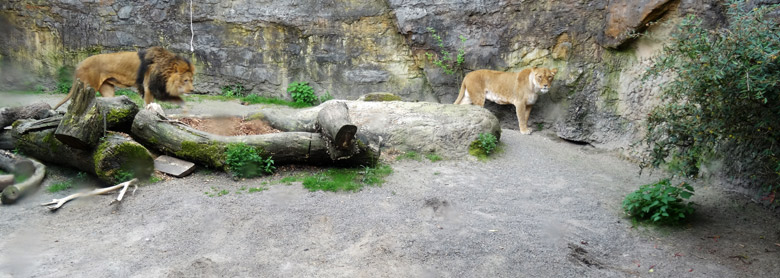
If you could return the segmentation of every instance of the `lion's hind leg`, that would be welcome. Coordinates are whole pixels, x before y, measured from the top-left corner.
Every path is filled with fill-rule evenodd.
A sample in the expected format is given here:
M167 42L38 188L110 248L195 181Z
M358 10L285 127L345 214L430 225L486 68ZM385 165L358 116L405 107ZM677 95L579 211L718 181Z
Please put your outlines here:
M100 86L99 91L102 97L114 97L115 95L115 87L111 84L107 82L105 82Z

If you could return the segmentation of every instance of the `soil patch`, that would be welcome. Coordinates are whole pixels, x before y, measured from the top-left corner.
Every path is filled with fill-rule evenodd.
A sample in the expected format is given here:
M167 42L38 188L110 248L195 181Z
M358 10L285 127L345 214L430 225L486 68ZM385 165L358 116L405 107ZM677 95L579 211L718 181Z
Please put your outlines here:
M253 120L247 120L240 117L218 117L214 118L182 118L177 119L195 129L206 132L219 135L228 136L255 135L274 133L282 132L272 127L265 122L259 119Z

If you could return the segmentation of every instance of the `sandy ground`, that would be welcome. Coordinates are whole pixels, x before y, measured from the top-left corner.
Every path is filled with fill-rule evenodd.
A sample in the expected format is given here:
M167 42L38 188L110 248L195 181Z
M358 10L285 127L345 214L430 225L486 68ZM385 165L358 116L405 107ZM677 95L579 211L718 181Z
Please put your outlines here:
M300 183L278 184L279 176L237 181L222 173L199 170L190 176L143 186L119 204L109 205L113 196L101 196L70 202L54 214L38 204L84 189L50 193L42 189L16 204L0 206L0 277L780 277L780 218L743 197L729 194L705 183L695 184L696 220L681 228L635 226L621 213L622 198L642 184L656 181L659 176L638 175L638 166L592 148L565 143L542 131L526 137L513 130L503 130L504 151L488 161L452 160L435 162L406 160L392 163L393 173L382 187L368 187L357 193L308 192ZM52 166L43 187L76 176L72 170ZM250 193L240 188L267 187L265 191ZM17 100L0 94L4 106ZM226 195L209 197L224 188Z

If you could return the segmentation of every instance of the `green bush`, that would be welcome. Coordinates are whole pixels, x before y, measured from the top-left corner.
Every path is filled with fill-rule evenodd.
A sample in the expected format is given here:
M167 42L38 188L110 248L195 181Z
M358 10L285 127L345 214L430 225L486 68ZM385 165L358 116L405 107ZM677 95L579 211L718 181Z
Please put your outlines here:
M429 52L426 53L428 60L443 70L447 74L452 75L462 70L462 65L465 60L465 43L467 40L464 36L460 35L458 38L460 39L461 45L457 52L456 56L453 58L451 53L445 49L443 40L434 28L430 27L427 28L440 50L439 55Z
M240 84L232 85L228 85L224 86L221 88L222 94L222 96L233 98L242 97L244 89L243 85L239 83Z
M648 220L654 223L674 224L678 224L687 219L694 213L693 202L686 202L693 194L694 189L686 183L682 183L677 186L672 186L669 179L663 179L656 183L643 185L636 191L626 196L623 202L623 208L627 214L637 221L643 221Z
M494 153L496 149L498 144L498 140L496 136L490 133L480 133L477 140L473 141L472 142L469 147L469 153L474 156L478 157L480 159L486 159L489 154Z
M57 69L57 76L56 93L65 94L69 93L71 87L73 82L73 70L70 68L64 66Z
M712 30L703 28L701 20L692 14L684 19L675 33L671 42L656 59L645 78L663 75L672 76L673 80L661 86L663 102L651 112L648 118L648 132L645 141L652 149L650 157L642 163L642 167L657 167L665 164L674 175L697 178L703 161L717 157L718 152L727 151L741 154L731 160L741 159L754 164L745 176L754 181L765 184L770 192L775 192L780 184L780 120L780 58L780 28L764 15L777 10L780 6L774 5L745 10L745 1L733 1L729 3L727 13L729 28Z
M294 102L312 105L316 104L317 98L314 93L313 89L308 84L308 82L293 82L288 86L287 90L291 95Z
M241 178L250 178L272 173L276 168L271 157L265 158L261 157L260 152L257 148L248 145L244 143L232 143L227 146L226 151L226 163L230 172L235 176Z

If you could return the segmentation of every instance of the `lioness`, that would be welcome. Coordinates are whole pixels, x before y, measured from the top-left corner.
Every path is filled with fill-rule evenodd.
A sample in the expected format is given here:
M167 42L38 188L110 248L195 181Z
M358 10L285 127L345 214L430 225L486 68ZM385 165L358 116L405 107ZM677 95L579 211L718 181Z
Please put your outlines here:
M525 69L517 73L511 72L504 72L488 70L479 70L468 73L463 80L458 97L454 104L471 104L483 106L486 99L499 104L513 104L516 109L516 114L518 119L519 129L522 134L529 134L532 132L527 128L527 123L532 106L537 101L539 93L547 93L550 87L554 76L558 69L536 68Z
M87 58L78 64L75 73L75 80L80 80L91 87L99 91L102 97L113 97L115 93L115 87L126 87L137 86L144 99L145 105L151 103L154 97L160 100L181 102L180 95L191 92L193 88L192 81L194 72L194 68L190 62L160 47L154 47L138 52L121 52L95 55ZM75 86L73 86L67 96L53 108L56 109L70 99L75 92Z

